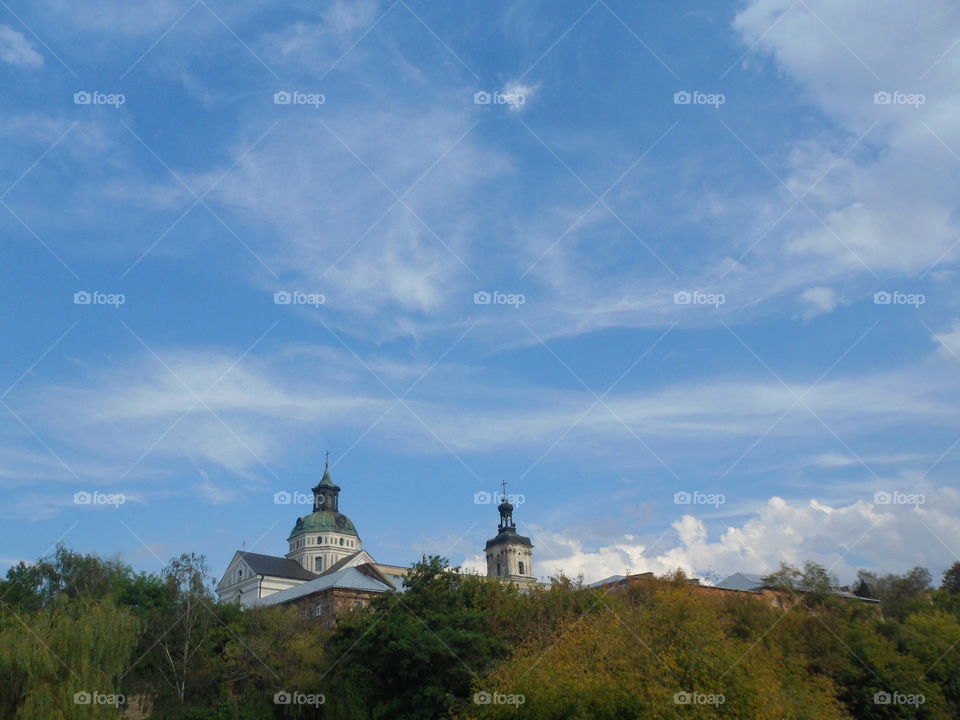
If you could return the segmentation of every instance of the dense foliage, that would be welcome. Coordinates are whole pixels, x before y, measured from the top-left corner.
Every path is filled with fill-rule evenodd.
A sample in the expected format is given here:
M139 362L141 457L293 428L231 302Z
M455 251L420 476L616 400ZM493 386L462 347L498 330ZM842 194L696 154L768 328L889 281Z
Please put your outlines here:
M243 720L270 718L644 718L721 718L817 720L960 717L960 562L946 571L937 590L922 567L897 576L861 572L853 592L882 600L880 606L835 594L835 579L820 565L784 566L766 578L774 595L726 593L693 585L682 574L600 591L559 576L548 587L530 592L451 569L441 558L427 558L413 567L402 593L389 593L341 616L334 631L324 630L283 607L245 611L215 601L204 558L187 554L175 559L158 575L138 573L120 562L77 554L60 547L48 560L12 568L0 585L0 717L13 719L136 718Z

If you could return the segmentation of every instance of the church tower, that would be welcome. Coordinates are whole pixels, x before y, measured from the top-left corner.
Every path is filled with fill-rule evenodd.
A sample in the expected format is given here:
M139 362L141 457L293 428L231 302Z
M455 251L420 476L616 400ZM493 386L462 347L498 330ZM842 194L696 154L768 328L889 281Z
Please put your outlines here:
M486 543L485 550L488 577L506 580L522 585L532 585L536 583L532 565L532 552L533 546L529 538L518 534L512 515L514 509L505 492L505 482L503 485L502 500L498 507L500 518L497 535Z
M289 551L285 557L297 561L304 569L316 573L322 572L343 558L359 552L363 547L353 522L345 515L339 512L339 495L341 488L333 482L329 470L328 457L321 481L313 489L313 513L297 519L288 539Z

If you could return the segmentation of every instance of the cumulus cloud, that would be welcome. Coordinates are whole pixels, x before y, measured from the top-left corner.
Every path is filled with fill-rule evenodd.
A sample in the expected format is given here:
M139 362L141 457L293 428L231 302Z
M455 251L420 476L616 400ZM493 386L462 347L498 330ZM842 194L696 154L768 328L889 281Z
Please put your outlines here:
M36 51L30 42L23 34L7 25L0 25L0 60L13 65L30 68L37 68L42 67L44 63L42 55Z
M726 576L735 572L767 573L776 569L781 561L798 565L809 559L824 565L848 583L860 566L886 572L903 572L918 564L937 572L956 560L955 550L960 552L960 529L954 519L960 510L960 491L943 486L924 493L913 488L901 488L899 492L923 495L924 505L874 504L873 497L848 504L832 505L815 500L790 502L775 496L745 522L712 535L702 519L688 514L673 522L668 535L642 542L630 535L591 550L575 537L541 528L529 529L535 548L535 573L542 578L562 572L571 577L582 574L588 583L613 575L651 571L660 574L679 568L692 575ZM482 555L474 555L463 566L484 573Z

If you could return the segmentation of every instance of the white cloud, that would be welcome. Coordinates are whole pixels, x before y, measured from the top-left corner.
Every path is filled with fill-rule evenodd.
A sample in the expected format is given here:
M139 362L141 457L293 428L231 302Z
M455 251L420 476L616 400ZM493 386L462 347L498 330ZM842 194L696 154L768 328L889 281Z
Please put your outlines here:
M807 288L801 295L803 300L811 305L803 314L804 319L808 320L819 315L831 312L837 307L837 294L835 290L831 288L822 286Z
M527 108L530 102L538 89L539 84L533 85L525 83L521 81L510 81L506 85L502 93L509 97L513 97L514 101L509 104L509 110L516 112L520 112Z
M819 0L797 4L784 0L752 0L733 23L753 52L772 57L779 70L838 125L832 140L810 139L802 141L789 159L786 183L798 195L837 164L804 201L821 218L798 230L782 245L789 255L821 257L843 267L850 273L889 270L911 273L921 271L944 257L960 230L955 218L956 199L950 191L960 174L960 164L941 144L960 148L960 93L954 80L960 69L960 55L947 52L960 32L960 11L947 3L931 8L918 17L910 6L891 0L861 0L840 4ZM875 104L874 95L879 92L923 94L923 104ZM859 147L850 149L856 139L869 131Z
M636 438L628 428L640 433L666 463L677 466L730 461L760 436L764 441L751 454L790 452L788 456L815 457L813 465L830 469L852 466L849 449L842 457L832 432L857 446L868 464L911 465L923 458L917 447L892 435L908 421L913 427L940 428L955 421L957 381L949 363L929 362L913 369L824 378L814 389L796 381L790 390L773 377L750 380L728 377L674 383L651 391L615 390L588 413L596 398L585 392L541 386L498 374L494 384L483 366L445 362L432 369L403 404L394 406L394 399L349 351L319 347L299 346L253 351L232 369L236 354L212 350L157 349L164 362L194 392L205 397L202 404L165 366L148 353L123 358L110 365L82 370L77 377L54 386L32 388L27 403L14 403L27 422L63 452L70 466L94 477L118 476L151 447L131 479L171 470L178 459L195 468L210 463L243 477L269 477L268 467L282 459L310 427L341 433L346 444L373 426L368 441L427 455L453 451L464 456L508 449L539 453L607 455L627 453L632 467L660 467L655 455L637 451ZM15 471L6 482L11 483L19 476L66 481L70 476L61 465L35 453L9 451L4 456ZM400 395L430 365L369 355L363 360ZM884 436L890 440L882 453L866 451L858 442ZM944 448L924 445L923 452L939 454ZM411 410L431 429L411 420ZM795 405L798 394L810 410ZM763 455L766 464L784 461Z
M500 152L481 147L465 113L418 107L414 113L399 108L367 107L323 119L292 117L284 124L284 132L269 135L216 187L216 199L273 227L270 245L258 249L266 262L286 280L317 288L327 296L327 308L366 319L363 326L388 334L424 321L425 317L450 317L457 296L465 306L478 286L473 274L483 267L484 249L475 243L489 219L485 208L475 202L478 186L502 173L508 165Z
M586 549L579 539L537 527L530 534L535 547L535 572L542 578L562 572L573 578L582 573L587 583L613 575L651 571L660 574L680 568L693 575L709 572L722 577L737 571L763 573L775 570L781 561L798 565L808 559L827 566L845 582L851 581L860 566L887 572L903 572L920 563L936 573L957 559L950 547L960 551L960 528L954 520L960 510L960 491L943 487L928 491L919 509L905 505L874 505L871 498L844 505L832 505L817 501L789 502L775 496L740 526L729 527L712 539L703 520L687 514L672 523L672 532L658 540L638 542L629 535L596 549ZM474 555L463 564L470 569L485 571L481 555ZM915 492L909 488L900 488L901 492Z
M939 352L940 356L949 360L960 360L960 321L955 321L946 331L938 333L933 336L935 341L940 345Z
M28 39L20 32L6 25L0 25L0 60L7 63L23 67L34 68L42 67L44 63L43 56L36 51Z

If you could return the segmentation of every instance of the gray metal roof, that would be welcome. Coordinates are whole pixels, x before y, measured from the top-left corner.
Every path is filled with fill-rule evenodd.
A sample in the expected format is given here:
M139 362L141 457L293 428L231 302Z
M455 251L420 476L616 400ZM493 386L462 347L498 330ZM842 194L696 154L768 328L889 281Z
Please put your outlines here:
M375 592L386 592L394 589L362 572L355 567L347 567L332 573L322 575L309 581L267 596L256 602L260 605L271 605L280 604L307 595L332 588L339 588Z
M755 592L764 586L763 576L756 574L739 572L729 576L717 584L716 588L745 591Z
M285 558L242 551L237 552L256 574L292 579L305 580L311 580L318 575L307 570L294 560Z
M605 586L625 579L625 575L614 575L601 580L595 582L588 585L589 588L597 588Z
M716 585L717 588L750 592L759 592L763 587L771 587L764 583L762 575L750 573L742 573L738 572L726 578ZM831 594L844 598L861 600L865 602L878 603L881 601L874 599L861 597L842 590L832 589Z

